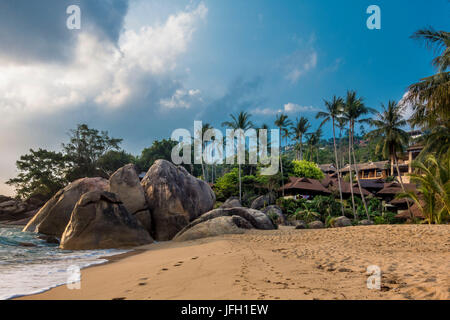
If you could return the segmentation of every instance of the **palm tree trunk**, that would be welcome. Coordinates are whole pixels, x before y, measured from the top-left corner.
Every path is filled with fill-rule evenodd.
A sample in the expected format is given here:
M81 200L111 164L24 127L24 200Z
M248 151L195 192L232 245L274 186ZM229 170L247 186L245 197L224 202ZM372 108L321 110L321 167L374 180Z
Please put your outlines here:
M302 141L302 135L300 135L300 160L303 160L303 153L302 146L303 148Z
M361 186L359 178L359 174L357 166L356 161L355 153L353 143L353 127L352 130L352 148L353 158L355 165L356 178L361 197L368 220L370 220L370 218L367 206L363 192Z
M240 203L242 202L242 198L241 183L241 167L240 160L238 165L239 169L239 199Z
M349 169L350 181L350 185L352 204L352 208L354 219L358 218L357 217L356 215L355 204L353 188L353 182L352 171L351 164L352 166L351 159L351 145L350 140L351 136L350 131L350 123L349 125L349 145L348 149L349 159Z
M398 161L396 154L394 154L394 158L395 164L397 171L397 173L399 177L399 181L401 185L403 193L406 193L405 187L404 186L401 175L399 168ZM410 215L411 220L415 219L414 218L413 214L410 208L409 200L407 199L406 198L407 203L408 211Z
M335 135L335 129L334 118L332 119L333 123L333 136L334 150L336 163L336 167L338 174L338 184L340 196L341 204L341 208L342 214L344 217L344 211L343 200L341 184L339 169L338 157L337 152L336 142Z
M282 195L284 198L284 179L283 172L282 155L282 147L280 144L280 160L281 174L282 190ZM279 129L280 133L280 138L281 136L281 128ZM279 140L282 141L282 139Z

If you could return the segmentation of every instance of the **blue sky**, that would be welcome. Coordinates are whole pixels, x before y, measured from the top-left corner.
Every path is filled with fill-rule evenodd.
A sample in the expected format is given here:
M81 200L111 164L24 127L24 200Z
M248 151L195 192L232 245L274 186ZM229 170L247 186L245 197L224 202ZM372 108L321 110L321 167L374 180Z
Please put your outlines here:
M153 140L168 137L175 128L192 128L194 119L218 126L232 113L242 110L252 112L254 122L272 125L277 111L286 111L293 121L297 116L307 116L316 128L315 112L323 107L323 100L355 90L364 98L367 105L376 108L390 99L401 100L408 85L434 72L430 63L434 54L409 36L418 29L427 26L442 30L450 30L450 2L446 0L337 1L209 0L202 1L108 0L97 2L86 0L45 0L33 2L22 0L1 0L0 8L0 110L4 116L0 119L0 194L12 191L2 183L15 175L15 160L30 148L43 147L58 151L69 129L82 122L124 139L123 147L136 155ZM71 4L79 5L82 12L82 30L67 30L65 8ZM366 8L373 3L381 7L381 30L368 30ZM328 126L325 134L329 137L330 131Z

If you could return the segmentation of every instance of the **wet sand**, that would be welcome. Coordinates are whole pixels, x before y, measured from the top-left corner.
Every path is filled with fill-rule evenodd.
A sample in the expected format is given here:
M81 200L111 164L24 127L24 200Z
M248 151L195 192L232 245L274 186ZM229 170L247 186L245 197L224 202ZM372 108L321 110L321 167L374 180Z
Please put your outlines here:
M290 227L282 227L278 230L269 231L251 230L244 234L224 236L180 243L167 242L140 247L138 253L115 258L109 263L82 270L81 289L76 290L61 286L40 294L24 297L20 299L318 299L450 299L450 225L378 225L316 230L296 230ZM381 290L367 289L367 268L370 264L381 268Z

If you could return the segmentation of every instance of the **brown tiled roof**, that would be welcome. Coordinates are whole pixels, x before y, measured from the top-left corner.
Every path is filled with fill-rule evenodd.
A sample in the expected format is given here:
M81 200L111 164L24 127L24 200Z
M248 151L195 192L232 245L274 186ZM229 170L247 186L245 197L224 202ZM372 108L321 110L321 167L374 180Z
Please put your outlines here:
M384 181L381 179L360 179L361 186L364 188L372 189L376 189L380 190L384 188Z
M376 195L394 195L403 192L401 185L399 182L393 182L389 183L385 183L384 188L376 193L378 194ZM406 191L416 191L416 186L415 184L411 184L403 183L404 187L405 187Z
M358 170L359 171L373 169L382 170L386 168L386 165L390 162L386 160L387 161L381 161L365 163L360 163L356 165ZM348 165L341 169L339 170L342 172L348 172L349 170L349 165ZM355 165L352 165L351 167L354 172L355 169Z
M317 166L324 172L336 172L336 167L332 164L325 164Z
M323 186L319 180L306 178L289 177L290 181L282 188L279 190L297 190L301 191L301 190L305 191L322 193L326 194L330 194L331 192Z
M410 145L412 146L408 147L407 151L415 151L422 150L424 148L423 145L419 144L413 144L415 145Z
M343 195L344 194L351 194L351 185L349 182L345 182L341 180L341 186ZM361 195L357 182L352 185L353 191L353 193L356 195ZM361 188L364 195L365 196L369 196L371 193L367 190L363 188ZM338 186L337 182L332 186L338 190Z
M424 217L422 214L421 210L420 210L418 205L416 203L410 207L411 212L412 212L414 217L423 219ZM399 212L395 217L395 218L406 219L410 218L410 212L407 210L401 210L403 211L399 211Z

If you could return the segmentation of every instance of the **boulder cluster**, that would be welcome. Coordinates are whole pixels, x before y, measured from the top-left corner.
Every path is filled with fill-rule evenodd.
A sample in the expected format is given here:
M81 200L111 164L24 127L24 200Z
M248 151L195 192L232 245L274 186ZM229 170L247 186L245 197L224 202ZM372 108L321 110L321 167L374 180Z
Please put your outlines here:
M213 210L215 203L215 194L207 183L189 174L184 168L163 160L156 160L141 182L134 166L130 164L118 169L109 179L97 178L83 178L73 182L57 193L30 219L22 231L35 232L59 239L61 249L76 250L132 247L151 243L154 239L158 241L176 240L183 241L230 233L241 233L246 229L274 229L275 226L267 214L256 209L243 208L237 199L230 199L224 207Z

